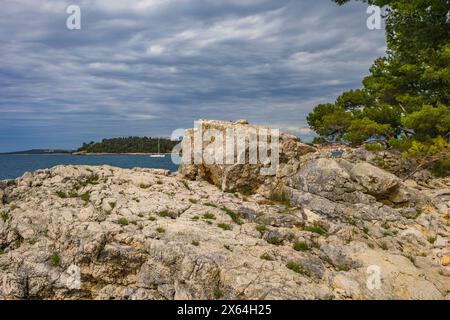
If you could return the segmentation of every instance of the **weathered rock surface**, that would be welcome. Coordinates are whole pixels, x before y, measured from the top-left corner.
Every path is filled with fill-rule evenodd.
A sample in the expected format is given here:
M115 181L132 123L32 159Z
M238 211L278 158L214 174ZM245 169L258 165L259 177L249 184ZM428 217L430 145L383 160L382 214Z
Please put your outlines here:
M28 173L13 181L0 181L0 299L352 299L450 299L449 186L434 189L403 182L392 175L363 161L331 158L318 151L304 149L300 142L287 137L283 144L283 153L290 156L281 163L275 176L262 178L252 174L252 166L213 168L209 166L184 167L181 174L151 169L122 169L110 167L64 166ZM253 188L242 190L237 187L247 185ZM245 120L236 125L247 126Z
M25 175L2 189L6 202L1 204L0 235L0 264L1 274L0 299L38 299L194 299L234 298L247 299L328 299L401 298L446 299L450 288L447 245L448 233L438 212L430 208L422 214L428 219L427 227L422 227L418 220L404 218L398 210L387 207L383 209L368 206L367 210L389 211L371 215L368 220L363 209L352 208L350 213L339 203L323 198L322 207L327 200L334 209L290 208L263 199L258 195L243 198L240 194L225 193L207 182L183 180L180 176L163 171L144 169L127 170L109 167L61 166ZM377 264L381 269L381 289L368 290L366 268ZM426 239L437 235L440 240L439 248ZM395 221L388 225L383 217L394 215ZM332 220L326 211L333 211L340 218ZM78 285L76 276L77 269L80 275Z
M350 173L351 177L361 185L365 189L366 193L370 194L377 197L384 196L392 192L398 188L400 181L396 176L374 166L367 163L359 163L354 165Z
M263 185L273 187L272 184L276 182L275 176L286 176L295 172L295 165L300 157L309 153L315 152L316 148L305 144L299 141L297 137L280 132L279 141L279 158L283 165L278 172L270 175L262 175L260 169L270 167L270 163L265 163L258 158L258 163L250 165L249 156L250 143L240 153L237 147L240 141L236 136L246 137L250 138L268 133L268 128L248 124L247 120L240 120L235 122L231 122L207 120L202 120L197 123L197 129L190 129L186 130L185 137L183 141L183 148L184 152L189 153L192 163L181 163L179 172L187 178L193 180L198 179L208 181L213 184L219 186L223 190L242 190L255 191ZM210 164L204 159L215 158L217 154L217 149L211 146L219 140L210 138L211 131L218 133L223 141L223 150L226 151L227 130L232 130L235 146L232 155L234 160L233 164L226 164L226 160L221 164ZM194 164L195 154L202 153L195 149L195 145L199 145L202 143L203 150L202 163ZM246 156L246 162L242 164L238 163L237 159L240 154ZM271 145L268 143L268 155L271 150ZM195 139L196 132L201 138L197 140ZM293 163L287 165L291 159Z

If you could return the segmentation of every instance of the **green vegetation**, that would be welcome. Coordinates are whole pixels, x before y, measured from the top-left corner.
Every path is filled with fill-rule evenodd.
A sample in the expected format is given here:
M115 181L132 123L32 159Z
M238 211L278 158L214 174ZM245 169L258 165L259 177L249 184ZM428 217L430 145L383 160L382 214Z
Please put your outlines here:
M158 152L158 138L142 137L122 137L124 138L103 139L102 142L96 143L95 142L85 143L77 150L78 152L95 153L154 153ZM167 139L160 138L159 141L161 153L170 153L178 142Z
M290 159L289 158L286 154L282 153L280 153L279 158L279 162L282 164L286 164L288 163Z
M68 197L73 198L74 198L78 197L78 193L74 191L70 191L69 190Z
M189 198L189 202L193 204L197 204L198 202L198 200L191 198Z
M83 201L88 202L90 201L90 193L88 192L86 192L81 195L80 196L80 197Z
M393 236L393 232L392 232L389 230L383 230L382 234L383 234L384 237L391 236Z
M437 176L448 176L450 172L449 142L450 132L450 50L448 14L449 6L447 0L426 1L422 0L403 1L399 0L362 0L380 6L388 6L386 22L387 52L385 56L377 59L372 66L369 75L364 79L362 88L345 92L332 104L319 104L307 117L308 125L321 136L316 141L329 142L346 142L356 147L367 142L366 149L392 148L402 151L405 158L414 159L418 168L430 168ZM334 0L341 5L351 0Z
M9 218L9 214L7 212L3 211L1 211L0 213L0 217L5 223Z
M245 185L241 187L240 187L238 191L242 194L248 196L253 195L254 193L254 192L253 188L249 185Z
M181 182L186 189L190 191L191 191L191 189L188 183L186 182L188 181L182 180L181 181Z
M164 233L167 231L163 228L161 227L157 227L159 228L156 228L156 231L159 233Z
M117 220L118 224L125 226L130 224L129 223L128 219L124 218L120 218L119 220L118 218L118 222Z
M410 261L410 262L414 264L416 260L416 259L413 255L409 254L406 254L405 257L407 257Z
M25 239L20 235L18 235L15 241L15 244L16 248L19 248L23 243Z
M282 244L282 240L276 236L273 236L267 239L268 244L269 243L275 245L280 245Z
M419 208L416 209L416 215L415 213L414 219L417 219L419 216L420 218L420 216L423 212L423 210Z
M366 150L371 151L383 151L384 149L384 148L381 144L377 143L366 143L364 146Z
M217 226L222 229L226 231L231 230L232 230L232 227L228 224L223 223L219 223Z
M82 180L79 182L82 187L86 187L88 185L96 185L98 184L99 176L96 174L91 174L91 175L86 178L87 179Z
M199 219L199 217L197 216L195 216L190 219L194 221L200 220Z
M312 224L314 225L308 225L303 228L304 232L305 231L316 233L321 235L325 235L327 232L328 231L321 226L316 224Z
M88 192L86 192L82 194L81 193L80 197L83 201L88 202L90 201L90 193Z
M289 261L286 266L289 269L297 273L305 275L308 275L308 273L304 270L302 266L301 266L297 263L293 261Z
M200 243L198 242L200 241L194 240L190 243L195 246L199 246Z
M219 299L223 297L224 294L223 293L219 288L215 288L213 292L213 295L215 299Z
M171 214L170 213L166 208L165 210L163 210L159 212L158 213L159 216L162 217L170 217Z
M303 241L296 240L293 245L293 249L297 251L305 251L309 250L309 247L307 243Z
M63 191L57 191L56 193L58 197L62 198L63 199L67 198L67 196L65 192Z
M266 225L261 224L256 226L256 229L262 236L266 230L267 232L267 228Z
M54 252L56 253L53 253L50 257L50 262L52 266L56 267L60 266L61 260L61 259L58 253Z
M89 185L96 185L98 184L99 176L96 174L91 174L91 175L85 178L81 179L75 183L73 187L75 191L77 191L84 187L88 186ZM76 192L72 191L70 195L71 197L75 197L76 196Z
M217 208L217 205L216 205L212 203L207 202L209 203L204 203L204 205L210 207Z
M112 210L114 210L117 204L116 202L109 202L109 206L110 206Z
M430 244L434 244L436 242L437 238L436 236L432 237L434 236L430 236L426 238L428 239L427 240Z
M275 259L272 256L267 253L265 253L261 255L260 258L260 259L268 261L272 261Z
M239 225L242 225L243 223L239 215L235 212L225 207L222 207L221 210L225 212L225 213L229 215L233 222Z
M208 212L203 215L203 219L211 220L215 220L216 219L215 215L209 212Z

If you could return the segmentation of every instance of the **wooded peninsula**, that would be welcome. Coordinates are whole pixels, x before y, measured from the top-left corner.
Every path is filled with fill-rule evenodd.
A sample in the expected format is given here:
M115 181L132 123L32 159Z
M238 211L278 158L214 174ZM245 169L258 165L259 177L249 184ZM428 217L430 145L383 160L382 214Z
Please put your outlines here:
M89 143L85 143L75 152L80 153L158 153L171 153L173 148L179 143L179 141L175 141L165 138L139 137L122 137L120 138L104 139L100 142L97 143L93 141ZM159 151L158 148L158 139L159 141Z

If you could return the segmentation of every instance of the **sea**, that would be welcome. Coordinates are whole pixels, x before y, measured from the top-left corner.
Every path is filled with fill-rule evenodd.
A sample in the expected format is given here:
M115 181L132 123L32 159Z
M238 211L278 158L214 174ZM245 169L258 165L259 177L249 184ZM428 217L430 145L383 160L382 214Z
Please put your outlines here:
M39 169L44 169L51 168L58 165L90 165L94 166L103 165L108 165L123 168L133 168L137 167L144 168L150 168L167 169L173 172L178 170L178 165L173 162L170 153L163 158L152 158L147 155L89 155L53 154L31 155L12 155L0 154L0 180L13 179L17 178L28 172L33 172Z

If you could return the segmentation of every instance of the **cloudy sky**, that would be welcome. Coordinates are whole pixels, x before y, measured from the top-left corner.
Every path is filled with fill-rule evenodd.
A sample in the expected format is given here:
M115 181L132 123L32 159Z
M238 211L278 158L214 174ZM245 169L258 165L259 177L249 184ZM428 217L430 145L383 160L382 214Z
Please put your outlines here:
M331 102L344 90L359 87L373 60L385 52L384 30L367 30L366 4L354 3L340 7L328 0L51 0L2 0L0 6L0 152L36 148L76 148L84 141L99 140L103 138L134 135L169 136L174 129L192 127L194 120L202 118L230 120L244 118L256 123L277 127L303 137L310 136L304 116L318 103ZM81 7L81 30L68 30L66 26L67 8L71 3Z

